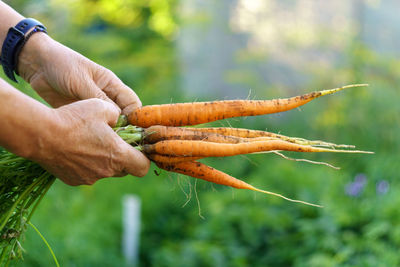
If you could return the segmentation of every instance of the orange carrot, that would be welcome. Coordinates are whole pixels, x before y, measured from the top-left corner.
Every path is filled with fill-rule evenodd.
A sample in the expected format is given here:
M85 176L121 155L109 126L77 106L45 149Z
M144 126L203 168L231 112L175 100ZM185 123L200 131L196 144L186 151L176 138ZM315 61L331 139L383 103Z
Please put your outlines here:
M199 162L193 161L183 162L174 164L156 163L158 167L165 170L182 174L201 179L218 184L224 185L232 187L239 189L246 189L260 192L280 197L289 201L296 202L304 204L318 207L322 207L322 206L298 200L294 200L286 197L280 194L275 193L259 189L245 182L235 178L227 174L216 169Z
M228 118L236 117L261 115L286 111L303 105L316 98L321 96L328 95L346 88L364 86L364 84L356 84L354 85L349 85L338 88L314 92L290 98L269 100L235 100L204 102L182 103L159 105L145 106L135 109L128 117L130 124L143 127L148 127L153 125L178 126L195 125Z
M216 133L206 132L200 131L196 131L196 129L185 128L164 126L158 125L154 125L144 129L144 142L150 144L165 140L198 140L211 142L226 143L236 143L245 142L246 140L237 137L231 136L227 136Z
M193 177L202 179L211 182L218 184L225 185L240 189L250 189L250 186L245 182L227 175L224 173L204 164L200 162L194 161L187 161L189 162L184 162L173 164L166 164L157 162L156 165L162 169L173 172L184 174Z
M160 163L171 164L187 161L194 161L202 158L200 157L190 157L172 156L168 155L152 154L148 154L147 157L154 162Z
M208 127L206 128L187 128L192 130L197 131L209 133L214 133L227 136L232 136L242 138L241 140L242 142L261 141L269 140L278 139L294 143L303 144L314 144L315 142L321 143L321 141L311 141L301 138L295 138L273 133L272 132L257 130L252 130L240 128L224 127ZM322 142L325 144L335 145L334 144Z
M178 156L209 157L222 157L261 152L267 151L280 150L303 152L335 152L358 153L372 153L370 152L352 150L339 150L316 147L301 145L279 140L259 141L234 144L218 143L190 140L167 140L165 141L161 141L154 144L147 145L143 145L142 151L147 154L158 154Z
M251 138L266 137L279 138L283 138L287 136L285 136L266 131L258 130L253 130L240 128L224 127L207 127L205 128L189 128L187 129L192 129L198 131L211 133L215 133L223 135L239 137L244 138Z
M289 137L284 135L276 134L271 132L258 130L252 130L239 128L225 127L209 127L207 128L185 128L185 131L189 131L209 133L213 133L225 136L237 137L239 142L229 142L232 143L260 141L262 141L278 139L298 144L305 145L323 146L328 147L332 147L355 148L351 145L345 145L341 144L339 145L332 143L322 141L318 140L309 140L302 138L293 137Z

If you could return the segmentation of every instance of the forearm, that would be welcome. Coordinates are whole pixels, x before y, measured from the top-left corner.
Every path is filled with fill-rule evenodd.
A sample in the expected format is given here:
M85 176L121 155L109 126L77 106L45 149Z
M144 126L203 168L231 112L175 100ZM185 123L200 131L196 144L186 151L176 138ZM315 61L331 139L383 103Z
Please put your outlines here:
M51 119L52 110L41 103L23 94L1 79L0 80L0 120L1 124L0 131L0 146L4 147L8 150L18 155L25 157L30 157L36 149L40 149L43 140L47 137L49 129L48 123Z
M9 28L14 26L20 21L25 18L24 17L2 1L0 1L0 48L1 48L4 41L8 32ZM0 50L0 54L1 56L1 52Z

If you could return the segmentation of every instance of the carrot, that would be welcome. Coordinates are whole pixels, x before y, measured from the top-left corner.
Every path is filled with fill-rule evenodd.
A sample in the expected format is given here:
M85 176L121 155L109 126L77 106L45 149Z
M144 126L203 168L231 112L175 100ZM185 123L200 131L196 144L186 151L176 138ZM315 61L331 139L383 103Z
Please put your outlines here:
M209 157L222 157L253 153L277 150L281 150L303 152L335 152L358 153L372 153L368 152L353 150L339 150L316 147L300 145L280 140L259 141L243 143L233 144L218 143L190 140L165 140L167 141L162 141L152 144L143 145L142 151L147 154L158 154L178 156Z
M302 138L293 137L289 137L282 135L278 135L275 137L261 137L249 138L245 138L245 142L264 141L273 140L277 140L277 139L301 145L316 146L324 147L337 148L352 148L356 147L354 145L338 144L316 140L309 140Z
M190 131L192 131L194 135L205 136L201 133L214 134L218 134L219 138L214 138L214 135L203 139L201 138L192 138L188 137L180 138L172 136L164 139L156 138L155 141L148 143L155 143L156 141L169 140L181 140L185 139L198 140L223 143L237 143L259 141L275 140L278 139L298 144L305 145L321 146L330 147L355 148L351 145L336 144L322 141L318 140L308 140L303 138L291 137L270 132L258 130L252 130L239 128L223 127L195 128L186 128L172 127L164 126L168 129L183 129L182 132L189 136L191 135ZM169 135L167 130L167 133L163 133L163 135ZM223 138L219 137L223 135ZM158 127L163 127L161 126L155 126ZM152 126L148 128L152 128Z
M193 128L194 130L204 132L211 133L215 133L223 135L230 136L240 137L242 142L263 141L269 140L278 139L298 144L307 145L311 145L333 147L341 147L354 148L354 146L348 145L339 145L332 143L316 140L309 140L301 138L293 137L289 137L284 135L276 134L271 132L258 130L252 130L239 128L225 127L209 127L207 128Z
M240 128L224 127L207 127L205 128L190 128L188 129L193 129L197 131L212 133L215 133L223 135L239 137L244 138L251 138L266 137L279 138L283 138L287 136L285 136L266 131L258 130L253 130Z
M318 97L334 93L343 89L352 87L367 86L364 84L354 84L345 86L338 88L314 92L290 98L267 100L233 100L205 102L181 103L158 105L152 105L140 107L134 110L128 117L130 124L143 127L148 127L153 125L178 126L195 125L228 118L236 117L261 115L275 113L290 110L305 104Z
M227 136L216 133L205 132L201 131L197 131L194 129L175 127L163 126L159 125L155 125L144 129L144 142L150 144L165 140L199 140L211 142L226 143L236 143L245 142L246 140L237 137L231 136Z
M148 154L147 157L154 162L162 163L171 164L188 161L193 161L203 158L201 157L194 157L176 156L165 155L155 154Z
M260 192L280 197L286 200L290 201L318 207L322 207L322 206L298 200L291 199L279 194L259 189L245 182L231 176L227 174L216 169L199 162L195 161L188 161L174 164L168 164L157 162L157 166L161 168L170 172L174 172L205 180L211 182L232 187L239 189L246 189Z

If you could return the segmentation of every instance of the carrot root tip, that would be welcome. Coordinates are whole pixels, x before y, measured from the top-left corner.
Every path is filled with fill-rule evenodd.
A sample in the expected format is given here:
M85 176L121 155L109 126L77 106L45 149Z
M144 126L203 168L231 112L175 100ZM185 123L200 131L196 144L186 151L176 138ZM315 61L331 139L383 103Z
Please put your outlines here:
M320 96L323 96L335 93L336 92L349 88L360 87L365 87L370 85L368 84L350 84L352 85L348 85L337 88L324 90L320 91Z
M344 153L352 153L369 154L375 154L375 152L371 151L354 150L350 150L336 149L323 148L313 147L317 150L314 152L327 152Z
M252 186L248 189L259 192L266 194L272 195L278 197L279 197L288 201L293 202L299 203L303 204L320 208L323 208L323 206L321 205L311 203L299 200L293 199L291 199L280 194L264 190L259 189L255 187Z
M306 159L298 159L289 157L283 154L278 151L270 151L273 153L287 160L302 162L305 162L318 165L324 165L334 169L338 170L341 168L336 166L335 166L325 162L314 161Z

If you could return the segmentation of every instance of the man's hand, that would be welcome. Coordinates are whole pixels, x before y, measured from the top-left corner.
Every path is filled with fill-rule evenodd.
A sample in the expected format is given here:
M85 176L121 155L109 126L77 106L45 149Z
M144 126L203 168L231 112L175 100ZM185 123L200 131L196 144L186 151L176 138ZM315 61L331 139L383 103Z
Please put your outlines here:
M19 73L38 93L45 100L54 107L59 107L55 111L57 115L56 134L59 138L53 138L54 143L44 144L47 149L41 151L40 155L35 155L34 160L38 162L48 170L69 185L92 184L100 178L125 175L129 173L135 176L144 176L149 168L149 162L145 156L125 143L110 127L115 124L121 111L126 114L136 107L141 106L141 102L135 93L128 87L113 73L107 69L91 61L85 57L55 41L43 33L35 33L20 53L18 69ZM87 99L92 100L81 101Z
M111 128L116 122L121 111L126 114L142 104L137 95L110 71L57 42L44 33L39 32L32 35L20 52L18 59L18 72L38 93L44 100L57 109L51 109L16 90L0 78L0 119L3 123L0 129L0 145L17 155L31 159L37 162L66 183L71 185L92 184L99 179L112 176L120 176L128 173L137 176L144 176L149 168L149 160L141 153L123 141ZM0 1L0 48L7 33L8 29L24 18L7 5Z
M128 87L111 71L93 62L76 52L55 41L43 33L37 33L32 36L23 49L20 54L18 67L19 73L38 93L45 100L54 107L58 107L67 104L80 100L92 98L98 98L117 105L126 115L134 108L142 105L136 94Z
M41 143L40 149L31 154L30 158L37 162L61 180L70 185L92 184L101 178L123 176L129 173L130 174L141 177L145 175L149 168L149 160L140 152L122 140L110 127L115 125L119 115L119 111L114 105L99 99L90 99L79 101L53 110L49 122L49 127L44 130L48 133L41 133L41 138L47 141Z
M144 176L149 168L149 160L140 152L122 140L111 128L118 120L119 110L115 105L100 99L89 99L62 106L56 109L50 108L18 91L0 78L0 119L3 123L0 129L0 145L18 155L35 161L69 185L92 184L100 178L130 174L137 176Z

